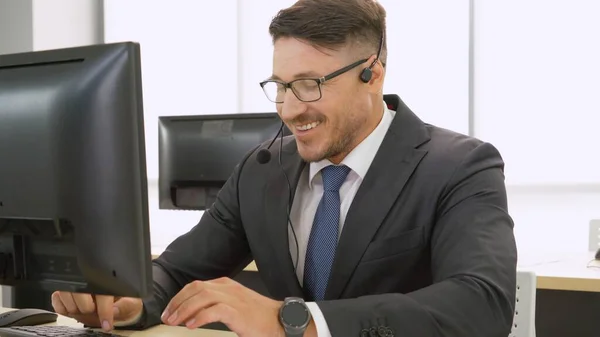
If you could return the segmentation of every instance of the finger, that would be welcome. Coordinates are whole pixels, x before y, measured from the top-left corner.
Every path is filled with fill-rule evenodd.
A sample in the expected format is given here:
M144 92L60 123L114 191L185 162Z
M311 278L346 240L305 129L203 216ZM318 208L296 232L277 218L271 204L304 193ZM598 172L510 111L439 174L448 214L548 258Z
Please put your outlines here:
M96 309L98 313L98 317L101 324L102 329L106 331L112 330L114 320L113 311L114 297L112 296L96 295L95 300L96 298Z
M51 295L51 300L54 311L58 314L63 315L67 315L68 313L67 309L66 308L60 298L59 292L57 291Z
M173 320L171 317L177 310L181 303L200 292L204 290L206 282L201 281L196 281L189 283L181 290L175 295L167 305L161 317L162 322L168 322L169 320Z
M72 293L68 292L59 292L59 297L62 303L66 309L67 311L67 315L70 315L79 314L79 311L75 302L73 298Z
M227 293L215 288L207 288L186 300L180 304L176 311L170 316L165 324L176 326L186 322L197 315L197 313L207 308L220 303L230 304L234 301Z
M73 296L74 301L80 313L85 314L91 314L95 312L96 307L93 299L91 295L90 294L74 293Z
M219 303L200 311L193 317L186 321L186 327L190 329L195 329L210 323L220 322L226 325L230 330L236 334L240 332L233 325L236 320L235 316L236 311L230 305L223 303Z
M237 282L227 277L220 277L222 278L218 278L204 282L207 283L212 284L216 284L229 285L236 284Z
M98 316L93 314L81 315L83 314L77 314L70 316L74 319L80 323L84 324L86 326L96 328L100 327L100 322Z
M141 316L143 309L143 304L141 299L137 298L129 298L125 297L119 299L114 302L113 307L113 316L114 322L118 321L123 322L127 322L135 319Z

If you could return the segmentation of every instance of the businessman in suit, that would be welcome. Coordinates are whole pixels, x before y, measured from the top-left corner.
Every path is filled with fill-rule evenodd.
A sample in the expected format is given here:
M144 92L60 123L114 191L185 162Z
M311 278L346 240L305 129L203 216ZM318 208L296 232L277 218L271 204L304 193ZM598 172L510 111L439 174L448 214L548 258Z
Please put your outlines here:
M492 144L424 123L395 95L382 95L386 63L385 10L373 0L299 0L295 5L279 12L269 27L274 44L273 75L261 84L266 96L275 103L279 114L294 136L280 138L271 146L263 143L244 157L220 192L214 204L191 231L175 240L153 264L154 295L143 300L58 292L51 297L56 310L91 325L143 328L162 323L195 328L211 322L222 322L240 336L401 336L405 337L448 336L507 337L512 323L516 285L516 251L512 221L508 213L502 159ZM265 297L230 280L253 259L270 295Z

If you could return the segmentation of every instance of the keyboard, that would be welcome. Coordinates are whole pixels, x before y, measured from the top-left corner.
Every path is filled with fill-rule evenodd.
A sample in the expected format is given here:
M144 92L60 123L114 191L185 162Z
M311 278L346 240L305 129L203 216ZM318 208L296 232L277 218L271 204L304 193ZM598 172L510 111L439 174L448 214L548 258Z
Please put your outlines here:
M92 330L90 329L69 327L67 326L48 326L40 325L38 326L20 326L16 327L0 328L0 336L5 337L122 337L124 336Z

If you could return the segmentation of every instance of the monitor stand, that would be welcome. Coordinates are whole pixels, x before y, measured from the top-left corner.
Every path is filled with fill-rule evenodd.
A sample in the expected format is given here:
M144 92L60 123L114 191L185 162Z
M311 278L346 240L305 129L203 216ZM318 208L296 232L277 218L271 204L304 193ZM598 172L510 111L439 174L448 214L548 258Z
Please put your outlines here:
M34 308L53 311L51 300L51 292L36 288L20 285L18 286L2 286L2 307L19 309L24 308Z

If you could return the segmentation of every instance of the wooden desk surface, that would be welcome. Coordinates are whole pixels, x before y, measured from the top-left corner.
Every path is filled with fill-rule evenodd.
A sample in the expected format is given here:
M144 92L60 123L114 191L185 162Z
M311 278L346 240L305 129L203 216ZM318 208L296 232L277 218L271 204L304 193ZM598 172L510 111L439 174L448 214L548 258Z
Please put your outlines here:
M231 332L205 329L197 329L191 330L184 327L173 327L165 325L161 325L142 331L134 331L116 330L111 333L123 336L144 337L230 337L237 336ZM59 315L58 318L57 323L47 324L45 325L58 325L76 327L82 327L82 325L75 320L64 316ZM14 309L4 308L0 308L0 312L5 312Z
M529 270L535 272L537 277L537 289L561 290L595 292L600 292L600 261L595 261L594 256L595 252L578 253L548 254L538 257L526 256L519 259L519 270Z
M600 261L595 261L594 256L595 252L585 252L581 253L530 254L525 254L519 257L519 270L530 270L535 272L537 276L537 289L543 289L600 292ZM152 249L153 258L157 257L166 247L153 246ZM257 266L253 260L244 270L247 271L257 271Z

